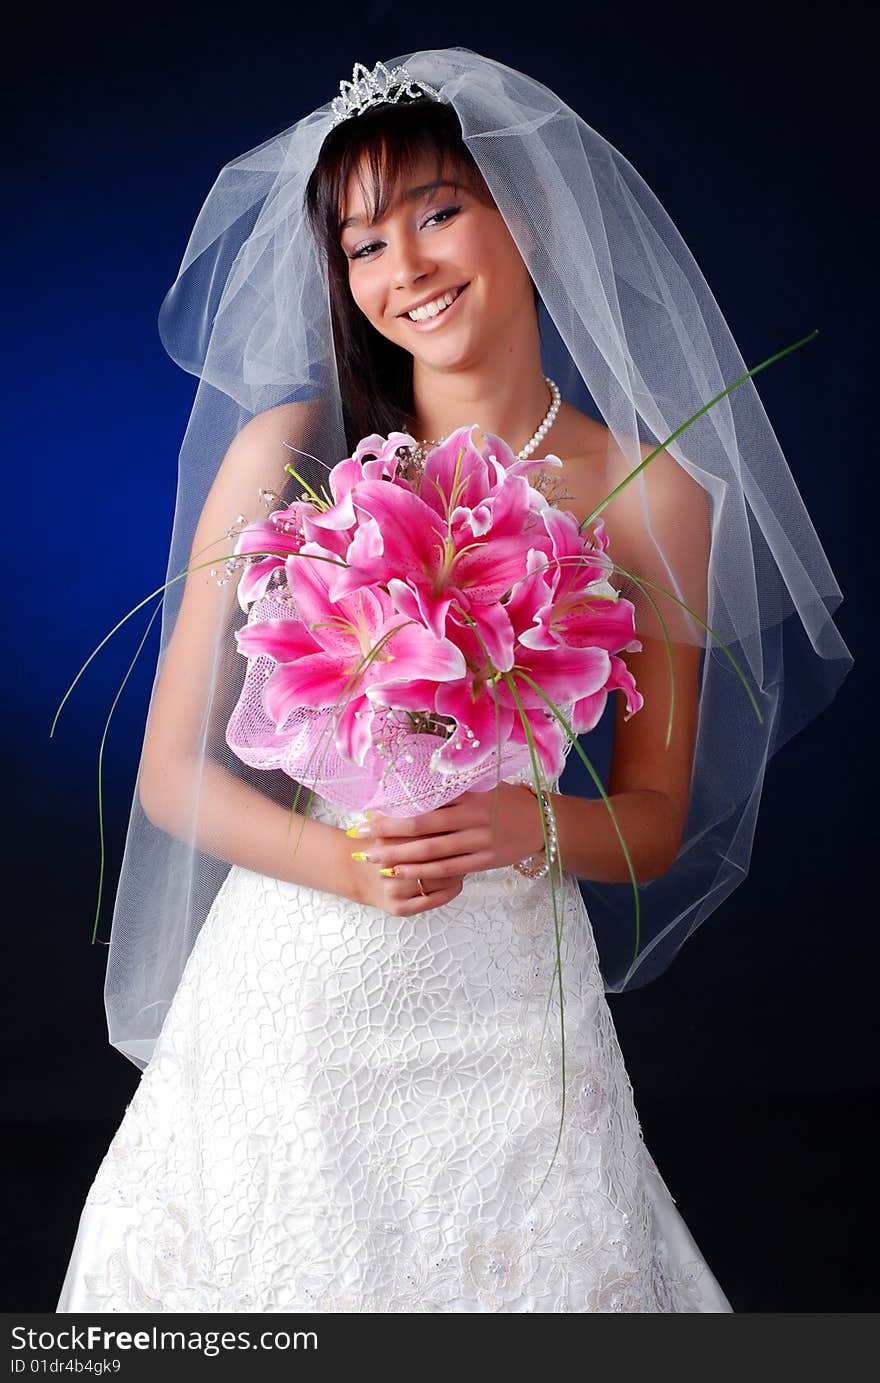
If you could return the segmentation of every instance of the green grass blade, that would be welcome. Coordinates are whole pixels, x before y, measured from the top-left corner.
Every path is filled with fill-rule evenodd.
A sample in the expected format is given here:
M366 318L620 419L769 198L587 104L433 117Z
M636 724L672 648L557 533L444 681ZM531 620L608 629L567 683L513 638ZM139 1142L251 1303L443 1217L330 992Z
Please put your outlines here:
M98 892L91 944L95 944L103 894L103 885L105 865L105 849L102 780L103 770L103 756L110 723L116 706L146 641L153 623L161 608L161 602L158 602L135 653L115 696L106 720L100 744L98 758L98 807L100 858Z
M561 884L564 888L564 874L560 851L553 865L549 864L550 839L542 808L540 814L548 867L547 876L550 888L556 952L554 970L551 982L558 976L561 1032L560 1037L561 1073L562 1085L560 1121L552 1158L545 1174L530 1204L529 1209L541 1193L554 1164L561 1144L565 1112L566 1090L564 1007L564 991L562 971L561 946L562 937L553 867L558 870ZM502 674L514 698L527 743L534 781L537 789L546 788L546 783L536 750L533 732L515 684L514 676L510 672ZM550 809L552 822L556 825L555 816L551 802Z
M53 737L55 728L62 709L77 683L91 662L114 634L142 608L158 595L164 595L168 588L197 571L213 567L218 564L233 558L235 553L227 556L217 556L203 563L188 567L152 591L123 616L105 636L88 657L71 683L56 711L50 731L50 738ZM328 561L335 565L346 566L344 562L335 558L326 558L317 554L302 554L296 553L285 556L303 556L311 560ZM275 552L268 551L248 554L255 557L278 556Z
M533 679L520 670L517 676L535 690L550 708L553 714L562 726L573 747L577 752L599 791L609 813L624 854L633 889L635 909L636 946L633 957L634 963L638 955L640 947L640 903L635 872L627 845L609 797L592 763L581 747L575 734L557 706L551 701Z
M657 447L617 486L611 491L579 526L579 531L583 531L623 489L644 470L649 463L708 410L746 381L776 361L796 350L813 339L819 333L817 328L811 333L777 352L727 386L671 433L667 439Z

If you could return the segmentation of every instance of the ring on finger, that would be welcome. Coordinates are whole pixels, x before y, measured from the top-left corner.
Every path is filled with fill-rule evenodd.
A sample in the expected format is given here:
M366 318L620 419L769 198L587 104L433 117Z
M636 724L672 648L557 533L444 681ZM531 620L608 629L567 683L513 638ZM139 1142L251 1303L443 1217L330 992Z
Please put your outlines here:
M419 891L424 898L428 896L423 887L421 879L417 877L416 881L418 885Z

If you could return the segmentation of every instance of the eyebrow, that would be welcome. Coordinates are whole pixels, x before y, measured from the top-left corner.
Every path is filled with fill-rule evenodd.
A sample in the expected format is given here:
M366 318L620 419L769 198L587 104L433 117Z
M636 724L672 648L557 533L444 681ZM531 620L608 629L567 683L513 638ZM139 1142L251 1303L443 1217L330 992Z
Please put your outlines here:
M425 194L436 191L442 188L450 188L459 189L462 184L446 180L436 180L429 183L410 188L405 192L400 200L407 202L415 201ZM364 217L355 216L347 218L340 223L339 230L340 236L347 227L368 224Z

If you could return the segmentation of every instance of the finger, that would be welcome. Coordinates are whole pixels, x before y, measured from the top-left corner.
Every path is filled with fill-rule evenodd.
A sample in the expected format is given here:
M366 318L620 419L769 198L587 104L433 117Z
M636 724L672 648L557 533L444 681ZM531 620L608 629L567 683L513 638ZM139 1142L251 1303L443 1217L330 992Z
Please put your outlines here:
M370 825L372 837L377 840L382 839L396 840L405 837L420 837L433 834L443 834L455 829L458 816L450 814L458 808L458 800L430 812L410 817L372 816L367 824Z
M426 885L429 879L435 887L438 880L450 877L457 877L491 867L491 857L486 853L470 853L440 860L393 866L397 872L392 878L411 882L419 876Z
M419 878L426 893L435 893L455 886L461 882L462 876L448 873L441 875L428 876L420 872L418 876L414 875L408 878L388 878L383 880L388 896L398 900L402 900L421 896L417 886Z
M457 855L476 853L483 841L483 836L477 827L471 830L456 831L444 836L434 836L421 840L411 840L377 843L367 850L368 860L382 867L406 864L416 864L437 859L441 861Z
M436 902L438 898L452 889L457 889L461 884L461 880L450 876L444 880L437 879L431 882L423 880L424 893L420 892L414 880L403 881L399 880L384 881L386 885L384 891L388 907L398 909L411 904L420 907L430 899Z
M372 815L368 823L369 827L369 839L376 841L388 840L392 841L416 834L418 818L400 818Z
M401 915L412 916L432 910L444 905L460 894L462 885L459 879L453 886L439 890L433 891L424 898L419 894L405 903L405 912Z

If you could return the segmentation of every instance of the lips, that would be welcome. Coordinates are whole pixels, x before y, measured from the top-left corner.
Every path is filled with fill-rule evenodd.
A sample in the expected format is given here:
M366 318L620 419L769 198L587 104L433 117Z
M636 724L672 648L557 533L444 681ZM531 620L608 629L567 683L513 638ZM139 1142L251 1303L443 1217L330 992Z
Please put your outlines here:
M443 327L450 314L455 315L459 309L459 304L469 284L464 284L458 291L452 303L439 312L421 319L412 319L406 312L399 319L406 323L408 330L418 334L429 333Z
M422 303L413 305L397 316L410 321L409 312L414 311L431 303L444 296L447 292L452 292L456 293L456 301L468 285L464 284L453 286L448 289L436 293L427 299ZM444 308L437 316L442 315L442 311L449 310ZM434 320L434 318L428 318L424 320ZM453 305L449 303L449 308Z

